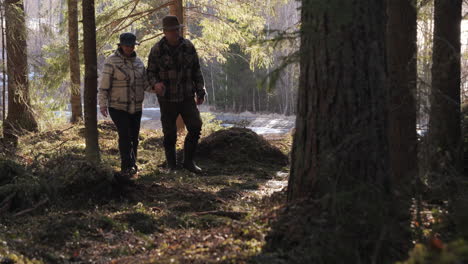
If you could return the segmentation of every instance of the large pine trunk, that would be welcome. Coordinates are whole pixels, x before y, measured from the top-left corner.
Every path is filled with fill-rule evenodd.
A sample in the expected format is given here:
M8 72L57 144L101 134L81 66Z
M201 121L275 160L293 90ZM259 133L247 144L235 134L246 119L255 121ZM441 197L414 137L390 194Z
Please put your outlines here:
M417 69L417 13L415 0L392 0L387 2L387 55L388 75L387 82L389 86L388 136L389 144L390 165L391 181L398 198L393 202L391 207L393 215L402 220L405 226L410 226L411 188L411 184L418 176L417 140L416 125L416 101ZM411 238L411 229L402 229L398 234L398 238L409 251Z
M83 0L82 4L83 14L84 46L85 79L84 98L85 130L86 152L87 160L93 163L97 163L100 161L98 140L97 119L97 62L96 39L95 13L94 0Z
M393 181L401 187L408 186L408 182L417 176L417 145L416 122L416 101L415 97L416 93L417 73L417 46L416 42L417 34L417 21L416 0L393 0L387 2L387 12L388 16L387 29L387 47L388 69L388 77L390 101L389 110L389 128L390 160L392 176Z
M434 5L434 31L433 50L432 83L430 99L429 138L432 152L429 163L430 167L430 175L438 179L451 179L445 176L456 174L460 172L462 148L461 130L460 99L460 32L462 0L435 0Z
M69 43L69 52L70 74L71 81L70 86L71 97L70 100L72 113L70 123L76 123L83 119L82 110L81 100L80 81L80 68L79 55L78 32L78 11L77 0L68 0L68 21Z
M386 263L395 257L395 249L401 254L404 250L394 236L395 230L400 229L391 216L390 206L391 202L387 119L388 101L386 46L385 0L337 0L321 1L302 0L302 12L300 78L296 124L293 146L291 170L287 194L289 203L286 213L290 222L277 225L283 236L271 236L271 246L281 240L281 250L290 252L288 263L345 263L349 261L356 263Z
M326 4L315 1L303 1L302 19L301 68L296 128L293 146L291 173L288 190L288 200L293 200L307 197L311 195L316 197L332 191L353 189L361 183L375 183L381 185L389 181L389 161L387 135L387 99L385 45L385 6L383 0L375 1L356 0L352 1L333 0Z
M14 139L24 131L35 131L39 128L35 118L30 103L27 57L26 30L24 8L23 0L6 0L5 4L6 34L6 45L8 57L7 63L8 79L8 115L5 124L4 133L5 138L10 138Z

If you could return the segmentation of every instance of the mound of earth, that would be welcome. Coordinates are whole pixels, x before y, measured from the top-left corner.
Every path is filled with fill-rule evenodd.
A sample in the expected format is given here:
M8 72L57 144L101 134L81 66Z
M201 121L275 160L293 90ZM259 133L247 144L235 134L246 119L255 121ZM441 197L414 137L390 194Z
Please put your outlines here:
M257 134L250 129L234 127L229 129L217 131L202 140L199 145L197 157L224 164L241 164L253 162L268 165L279 165L284 166L288 164L288 157L277 148L272 145L262 137Z

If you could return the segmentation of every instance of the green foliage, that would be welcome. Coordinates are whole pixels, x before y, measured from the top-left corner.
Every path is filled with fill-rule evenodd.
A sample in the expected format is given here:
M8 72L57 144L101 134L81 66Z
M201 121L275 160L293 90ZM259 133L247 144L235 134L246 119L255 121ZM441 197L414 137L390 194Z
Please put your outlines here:
M17 212L48 201L58 202L65 196L83 201L97 197L109 196L111 191L110 186L113 175L109 168L103 166L97 167L87 162L84 157L84 144L72 145L63 146L67 141L76 140L76 135L72 135L63 142L59 139L65 132L60 130L54 130L35 135L20 141L19 146L28 156L26 165L21 164L14 159L0 160L0 201L11 202L5 209L11 212ZM60 166L65 163L68 166Z
M272 49L258 44L258 41L266 38L265 30L265 17L273 14L272 3L268 4L268 1L257 0L253 1L231 1L229 0L215 1L204 0L200 1L188 0L187 3L199 7L190 12L203 14L198 20L202 30L201 36L193 36L193 41L200 49L200 55L207 60L214 59L224 63L227 59L226 54L229 50L231 45L235 44L240 46L243 51L251 57L250 66L253 70L256 66L265 67L271 64L271 57Z
M14 161L1 159L0 162L0 171L2 172L0 175L0 200L5 202L12 201L10 207L17 208L25 208L33 206L37 201L44 197L45 183L43 179L31 173L22 166Z
M236 56L245 54L248 67L253 68L271 65L273 47L262 42L266 38L267 34L264 29L266 16L273 15L273 6L278 3L286 2L282 0L273 0L269 2L257 0L252 2L238 1L193 1L189 0L185 2L190 19L186 28L188 32L187 37L193 40L203 61L214 59L224 63L232 55L230 51L232 45L237 45L239 51ZM96 13L98 56L100 62L115 49L119 34L128 31L135 32L141 45L137 47L137 53L145 61L151 47L162 37L161 24L161 18L169 12L165 1L135 1L99 0L96 4ZM42 51L43 57L32 60L33 70L38 75L32 82L33 105L37 108L38 116L44 120L54 119L51 111L63 110L69 101L69 71L67 25L67 12L57 34L49 29L44 29L42 33L55 40L45 46ZM82 32L80 23L79 43L82 44ZM42 127L49 125L43 123Z
M211 113L203 112L202 111L201 116L203 124L202 131L202 135L205 136L209 135L221 129L222 129L221 122L222 121L217 120L215 115Z
M119 220L127 223L129 227L136 231L140 232L144 234L150 234L155 232L158 231L157 223L156 222L150 214L148 214L140 212L135 212L133 213L127 213L117 216Z

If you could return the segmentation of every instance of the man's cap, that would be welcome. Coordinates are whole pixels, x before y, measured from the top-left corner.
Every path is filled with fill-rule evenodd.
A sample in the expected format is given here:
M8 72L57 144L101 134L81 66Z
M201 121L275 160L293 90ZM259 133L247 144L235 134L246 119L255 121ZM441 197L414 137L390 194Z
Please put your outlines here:
M162 21L163 25L163 30L165 30L169 31L179 29L185 26L181 24L180 23L177 17L178 16L169 15L167 16L165 16Z
M141 43L136 42L136 37L133 33L127 32L126 33L122 33L119 38L120 42L117 44L121 45L132 46L138 45Z

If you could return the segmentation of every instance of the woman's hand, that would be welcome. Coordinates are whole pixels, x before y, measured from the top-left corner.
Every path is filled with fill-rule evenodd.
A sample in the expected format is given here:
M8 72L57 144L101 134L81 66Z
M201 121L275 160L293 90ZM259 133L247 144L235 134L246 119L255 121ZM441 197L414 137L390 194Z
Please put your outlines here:
M162 96L164 95L164 92L166 88L163 82L159 82L154 85L153 90L157 95Z
M108 116L108 111L107 107L100 107L100 112L103 116L107 118Z

